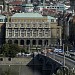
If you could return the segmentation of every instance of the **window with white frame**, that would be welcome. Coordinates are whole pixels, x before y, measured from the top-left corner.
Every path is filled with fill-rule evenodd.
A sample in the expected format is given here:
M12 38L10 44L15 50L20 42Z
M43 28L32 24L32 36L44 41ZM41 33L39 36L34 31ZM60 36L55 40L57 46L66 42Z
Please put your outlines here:
M30 33L27 33L27 37L30 37Z
M9 27L11 27L11 24L9 24Z
M12 33L9 33L9 37L12 37Z
M39 37L42 37L42 33L39 33Z
M15 33L15 37L18 37L18 33Z
M12 31L12 29L9 29L10 34Z
M15 24L15 27L17 27L17 24Z
M24 31L24 29L21 29L21 33L25 32Z
M24 37L24 33L21 33L21 37Z
M51 22L54 22L54 19L51 19Z
M15 32L18 32L18 29L15 29Z
M33 33L33 37L36 37L38 35L35 33Z
M24 27L24 24L21 24L21 27Z

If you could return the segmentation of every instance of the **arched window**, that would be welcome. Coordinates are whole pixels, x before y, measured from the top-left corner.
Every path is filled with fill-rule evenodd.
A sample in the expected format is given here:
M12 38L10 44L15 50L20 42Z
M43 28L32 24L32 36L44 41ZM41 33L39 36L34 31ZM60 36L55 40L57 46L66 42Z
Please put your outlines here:
M38 40L38 45L42 45L42 40Z
M30 44L30 40L26 40L26 45L29 45Z
M18 40L14 40L14 44L18 44Z
M44 45L48 45L48 40L45 40L44 43Z
M34 45L36 45L36 40L33 40L32 43Z
M24 45L24 40L20 40L20 45Z
M12 40L8 40L8 44L12 44Z

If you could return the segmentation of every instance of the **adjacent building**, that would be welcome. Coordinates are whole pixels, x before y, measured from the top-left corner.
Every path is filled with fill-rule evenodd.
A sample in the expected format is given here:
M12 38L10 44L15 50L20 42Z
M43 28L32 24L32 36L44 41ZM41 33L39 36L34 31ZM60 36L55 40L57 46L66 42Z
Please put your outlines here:
M5 16L1 15L0 16L0 47L1 49L1 45L4 43L5 39L5 24L6 20Z

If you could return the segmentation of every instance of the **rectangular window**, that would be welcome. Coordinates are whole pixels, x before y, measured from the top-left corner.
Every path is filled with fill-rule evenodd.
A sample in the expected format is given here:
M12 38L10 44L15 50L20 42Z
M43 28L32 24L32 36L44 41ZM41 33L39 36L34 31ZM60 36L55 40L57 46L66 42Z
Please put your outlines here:
M47 23L45 23L45 27L48 27L49 24Z
M20 37L20 31L19 29L18 34Z
M3 22L3 19L0 19L0 22Z
M35 27L35 24L33 24L33 27Z
M9 33L13 32L12 31L12 29L9 29Z
M36 32L37 30L38 29L33 29L33 32Z
M26 29L25 31L25 37L26 35Z
M18 29L15 29L15 32L18 32Z
M33 33L33 37L36 37L37 36L36 33Z
M14 36L14 30L12 30L12 36Z
M21 37L24 37L24 33L21 33Z
M30 27L30 24L27 24L27 27Z
M54 19L51 19L51 22L54 22Z
M23 23L22 25L21 23L21 27L24 27Z
M15 24L15 27L17 27L17 24Z
M27 37L30 37L30 33L27 33Z
M48 32L49 30L50 29L45 29L45 32Z
M18 37L18 33L15 33L15 37Z
M42 32L42 29L39 29L39 32Z
M9 37L12 37L12 33L9 33Z
M11 24L9 24L9 27L11 27Z
M30 32L30 28L26 30L28 31L26 32Z
M39 24L39 27L42 27L42 24Z
M48 33L45 33L45 37L48 37Z
M21 29L22 34L24 31L24 29Z
M39 33L39 37L42 37L42 33Z

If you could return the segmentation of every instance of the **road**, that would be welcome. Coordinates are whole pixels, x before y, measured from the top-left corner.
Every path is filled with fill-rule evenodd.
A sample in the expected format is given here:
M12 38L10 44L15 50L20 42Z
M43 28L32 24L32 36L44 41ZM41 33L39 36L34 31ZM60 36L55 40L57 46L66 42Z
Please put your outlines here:
M47 53L47 56L56 60L63 64L64 57L58 54L54 53ZM65 65L70 68L72 69L75 68L75 61L70 59L66 57L65 58Z

